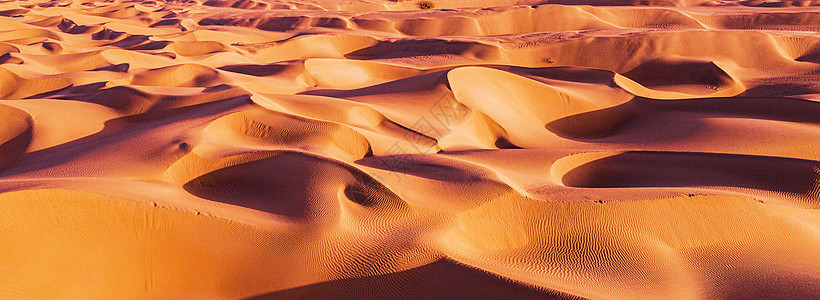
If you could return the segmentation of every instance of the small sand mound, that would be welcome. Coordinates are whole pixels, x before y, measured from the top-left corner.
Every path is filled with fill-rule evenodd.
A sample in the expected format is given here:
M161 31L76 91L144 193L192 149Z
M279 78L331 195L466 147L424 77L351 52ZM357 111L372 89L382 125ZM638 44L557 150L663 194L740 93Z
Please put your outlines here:
M253 57L260 63L269 63L310 58L343 58L346 54L370 47L377 43L376 39L372 37L359 35L350 35L339 34L335 35L319 35L297 36L273 47L265 47L257 51Z
M214 143L239 145L243 144L249 147L256 145L261 147L272 146L290 147L302 149L307 149L335 157L340 157L362 158L370 152L370 144L364 136L349 127L329 122L308 119L257 108L232 114L214 121L205 128L204 132Z
M222 51L226 49L224 45L218 42L214 41L181 41L170 44L172 48L173 46L174 53L184 56L194 56L208 54Z
M145 86L118 86L107 88L103 85L86 90L77 88L69 88L49 96L50 98L78 100L102 105L111 108L124 115L149 114L165 111L176 108L195 105L232 98L246 96L247 92L238 88L215 89L167 87L154 88Z
M411 68L373 62L353 60L331 59L310 59L305 61L305 68L308 73L317 83L321 87L345 89L354 89L414 76L422 74L422 70Z
M221 80L218 71L212 69L204 66L192 64L183 64L145 71L135 75L131 83L137 85L160 86L189 87L200 87L213 85Z

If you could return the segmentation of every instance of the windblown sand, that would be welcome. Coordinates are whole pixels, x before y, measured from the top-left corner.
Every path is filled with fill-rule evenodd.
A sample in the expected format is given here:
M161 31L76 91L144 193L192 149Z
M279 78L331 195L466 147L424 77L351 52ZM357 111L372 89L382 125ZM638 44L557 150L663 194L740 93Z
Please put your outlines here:
M1 299L294 299L509 299L532 298L661 299L811 298L820 296L820 36L820 9L809 7L817 1L627 1L433 0L434 9L420 10L416 2L295 0L115 1L7 1L0 4L0 277Z

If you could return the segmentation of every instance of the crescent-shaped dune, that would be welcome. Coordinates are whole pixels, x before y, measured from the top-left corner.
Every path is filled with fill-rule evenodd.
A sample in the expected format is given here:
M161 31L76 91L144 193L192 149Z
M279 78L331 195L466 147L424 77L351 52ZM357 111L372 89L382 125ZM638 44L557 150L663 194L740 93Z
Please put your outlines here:
M0 299L814 299L820 295L820 11L815 0L184 0L108 0L104 1L22 0L0 2Z

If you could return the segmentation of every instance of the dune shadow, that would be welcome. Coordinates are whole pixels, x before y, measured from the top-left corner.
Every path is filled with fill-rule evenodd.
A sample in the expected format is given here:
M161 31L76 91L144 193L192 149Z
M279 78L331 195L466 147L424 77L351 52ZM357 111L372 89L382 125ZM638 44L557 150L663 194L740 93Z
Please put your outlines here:
M347 200L362 206L372 208L401 206L403 201L379 181L367 174L353 167L320 156L284 150L280 150L270 157L229 166L212 171L191 179L182 185L184 189L195 196L214 201L248 208L297 219L309 218L316 213L315 209L320 206L319 202L331 199L336 202L335 188L341 188Z
M310 181L305 178L311 177L312 171L300 157L283 158L279 156L227 167L200 176L183 185L184 189L195 196L223 203L235 205L295 218L305 217L309 212L308 191L312 189Z
M561 179L564 184L571 187L598 188L661 187L702 187L709 186L747 188L817 198L820 185L820 162L800 159L748 155L684 152L634 151L615 155L587 162L566 172Z
M392 41L381 41L374 45L351 52L343 56L349 59L383 59L438 55L462 55L471 54L481 57L487 55L493 55L500 51L498 47L491 45L476 42L456 41L449 41L441 39L431 38L424 39L408 39Z
M554 133L565 138L581 140L588 140L613 135L630 123L637 123L642 120L656 119L682 112L688 113L692 116L689 122L699 123L699 120L718 116L726 118L744 118L786 122L820 124L820 102L791 98L771 98L749 97L714 98L670 100L658 100L636 97L623 104L607 108L560 118L546 124L545 128ZM680 133L681 128L675 127L673 121L649 128L642 126L636 130L647 131L643 135L652 135L659 138L664 137L670 137Z
M443 164L438 164L419 159L418 155L408 154L398 154L394 155L370 157L355 161L358 164L387 171L400 173L428 179L442 181L448 181L461 182L473 180L482 180L480 177L465 170L456 167Z
M554 291L544 290L510 281L482 271L458 264L448 260L441 260L419 267L391 274L334 280L256 296L248 298L257 300L276 299L582 299L578 297Z

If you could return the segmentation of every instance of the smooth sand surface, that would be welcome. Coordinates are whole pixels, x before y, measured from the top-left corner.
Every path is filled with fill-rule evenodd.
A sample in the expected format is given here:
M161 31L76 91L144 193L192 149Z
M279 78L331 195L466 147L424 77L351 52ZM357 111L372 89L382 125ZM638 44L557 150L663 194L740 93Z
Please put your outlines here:
M649 299L806 299L820 296L820 37L818 1L592 0L432 0L433 9L421 9L416 1L352 0L248 0L18 1L0 3L0 299Z

